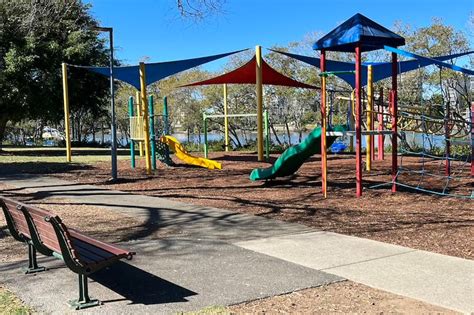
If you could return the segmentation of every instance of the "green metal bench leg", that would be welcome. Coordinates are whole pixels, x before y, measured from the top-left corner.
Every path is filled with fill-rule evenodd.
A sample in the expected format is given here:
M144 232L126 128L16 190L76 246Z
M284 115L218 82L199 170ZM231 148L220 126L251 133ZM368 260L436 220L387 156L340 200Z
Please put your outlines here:
M79 299L69 301L69 305L74 309L76 310L83 309L96 306L101 305L101 302L99 300L90 298L88 292L88 277L82 274L79 274Z
M47 268L38 266L37 260L36 251L35 247L31 244L28 244L28 259L29 257L28 267L24 269L25 274L30 274L45 271L46 269Z

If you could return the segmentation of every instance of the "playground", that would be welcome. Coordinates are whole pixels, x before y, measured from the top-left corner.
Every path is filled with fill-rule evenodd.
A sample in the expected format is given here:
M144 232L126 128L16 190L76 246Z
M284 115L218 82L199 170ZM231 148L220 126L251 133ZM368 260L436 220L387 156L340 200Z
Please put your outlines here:
M64 120L64 148L5 147L0 150L0 205L4 216L0 216L0 313L3 299L30 312L61 313L88 308L99 313L257 313L274 312L297 313L473 312L474 230L472 207L474 196L474 103L466 86L474 71L448 61L470 55L473 51L427 57L398 47L406 45L404 38L358 13L312 44L312 49L319 52L318 58L270 49L272 54L299 61L318 73L311 85L281 73L266 61L260 45L255 46L255 54L246 49L190 59L116 67L106 67L61 63ZM173 131L187 118L174 112L173 97L159 98L150 86L174 75L209 62L243 53L247 54L238 67L216 76L175 84L172 89L189 89L191 97L205 99L205 92L191 90L203 86L222 86L222 94L217 97L219 106L198 113L199 144L181 141ZM70 109L77 73L110 78L111 112L111 149L79 147L73 138L75 118ZM299 90L299 97L317 91L317 112L296 144L273 146L277 116L266 99L267 85ZM116 137L114 81L130 85L135 91L121 89L120 104L125 107L126 146L120 148ZM436 92L423 91L428 81L419 80L417 90L407 93L403 84L406 73L417 71L421 78L425 67L431 67L430 75L440 74ZM249 110L229 113L230 85L244 85L253 87ZM254 124L247 149L232 150L240 141L235 123L244 121ZM362 61L362 54L382 50L385 61ZM331 59L331 53L354 53L350 62ZM223 135L221 149L208 138L216 130ZM447 83L462 82L466 88L465 96ZM452 81L442 78L446 72L454 73ZM341 82L350 87L342 91L337 84Z

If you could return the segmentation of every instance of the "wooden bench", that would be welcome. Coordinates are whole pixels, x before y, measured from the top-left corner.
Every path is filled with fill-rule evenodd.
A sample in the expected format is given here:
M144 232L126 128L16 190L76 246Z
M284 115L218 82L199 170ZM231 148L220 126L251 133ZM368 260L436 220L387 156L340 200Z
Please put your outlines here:
M5 213L10 213L10 218L7 218L7 224L12 234L17 233L18 238L14 236L15 238L23 241L26 237L28 244L32 244L34 248L45 255L52 256L62 259L70 270L79 275L79 299L70 301L69 304L75 309L81 309L94 306L101 304L99 300L90 298L88 294L88 282L87 277L91 274L124 258L131 260L136 252L131 252L110 244L99 241L83 234L76 230L68 228L63 224L60 218L45 210L18 202L11 199L4 198L0 198ZM25 221L29 231L25 232ZM20 210L22 218L18 215Z
M45 270L45 267L39 267L37 261L36 249L33 244L26 219L23 214L20 203L12 199L1 197L0 200L0 206L2 209L6 219L7 227L12 237L16 240L28 244L28 267L23 268L26 274L39 272ZM39 250L43 255L50 256L52 254L50 250L43 251L42 246Z

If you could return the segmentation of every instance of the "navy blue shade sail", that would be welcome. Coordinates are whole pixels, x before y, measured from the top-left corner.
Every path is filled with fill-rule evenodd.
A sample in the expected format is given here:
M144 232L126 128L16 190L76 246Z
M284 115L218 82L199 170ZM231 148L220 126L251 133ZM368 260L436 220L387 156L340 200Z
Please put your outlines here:
M440 60L436 58L432 58L426 57L406 51L392 47L386 46L385 45L384 49L391 52L407 57L415 58L421 62L430 63L441 67L448 68L452 70L456 71L469 75L474 75L474 71L472 70L461 67L447 63L443 62Z
M147 86L167 77L203 64L241 52L248 49L241 50L215 55L190 59L174 61L162 62L145 64L146 80L146 84ZM139 66L126 66L122 67L114 67L114 78L127 83L140 90ZM83 68L108 77L110 76L110 67L79 66L71 65L70 66Z
M405 39L401 36L391 31L361 14L357 13L346 21L324 36L313 45L313 50L321 50L347 52L354 52L356 47L359 46L362 52L383 49L384 46L390 46L395 47L405 45Z
M474 53L474 51L469 51L461 53L430 58L424 57L410 53L411 55L406 54L403 56L411 57L418 56L422 58L405 61L399 61L397 64L398 74L435 64L440 61L443 64L453 66L442 62ZM367 66L372 64L373 70L373 81L376 82L389 77L392 75L392 62L381 62L373 63L362 63L361 80L362 87L367 84ZM326 59L326 71L355 71L355 63L330 60ZM319 68L320 66L320 58L299 55L270 49L270 50L298 60ZM335 74L340 78L353 87L355 87L355 76L352 74ZM463 69L463 72L469 74L470 70L455 66L454 66L453 70L458 69ZM400 52L404 52L402 50L396 49Z

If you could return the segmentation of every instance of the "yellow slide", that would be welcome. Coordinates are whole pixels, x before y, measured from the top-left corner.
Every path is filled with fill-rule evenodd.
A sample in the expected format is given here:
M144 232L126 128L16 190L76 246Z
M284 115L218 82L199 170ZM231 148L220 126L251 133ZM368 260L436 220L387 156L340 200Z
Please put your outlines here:
M210 169L222 169L221 163L211 160L199 157L196 157L189 154L178 140L171 136L168 135L160 137L160 141L169 146L171 150L175 152L176 157L188 164L195 165Z

